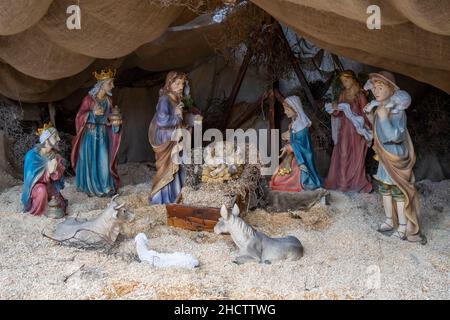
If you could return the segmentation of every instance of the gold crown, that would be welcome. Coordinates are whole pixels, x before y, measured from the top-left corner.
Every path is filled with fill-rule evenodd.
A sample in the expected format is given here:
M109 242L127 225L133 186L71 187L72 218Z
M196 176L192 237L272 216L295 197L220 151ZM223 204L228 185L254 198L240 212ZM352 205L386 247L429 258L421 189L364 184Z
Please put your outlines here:
M114 79L115 76L117 71L116 69L112 70L113 69L106 69L108 70L102 69L100 73L94 71L93 74L97 80L98 81L110 79Z
M48 130L55 127L53 125L51 122L49 122L45 124L44 125L42 128L37 129L36 135L39 136L40 136L47 130Z

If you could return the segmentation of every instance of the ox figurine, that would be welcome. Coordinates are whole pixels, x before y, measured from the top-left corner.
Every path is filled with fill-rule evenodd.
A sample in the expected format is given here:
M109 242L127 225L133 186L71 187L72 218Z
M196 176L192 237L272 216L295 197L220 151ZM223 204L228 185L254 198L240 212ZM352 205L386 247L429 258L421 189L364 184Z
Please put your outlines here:
M239 217L240 210L236 204L232 210L232 214L230 214L224 205L221 209L221 217L213 230L217 234L229 233L241 252L234 262L237 264L242 264L251 261L256 261L269 264L273 261L286 259L291 261L300 259L303 255L303 247L301 243L296 237L292 236L281 238L273 238L269 237L263 233L256 230Z
M98 216L90 220L85 219L69 218L57 225L54 233L52 239L66 245L87 248L102 248L111 247L115 242L120 232L121 225L132 220L135 216L124 208L125 203L119 205L115 200L119 195L115 195L111 200L103 212Z

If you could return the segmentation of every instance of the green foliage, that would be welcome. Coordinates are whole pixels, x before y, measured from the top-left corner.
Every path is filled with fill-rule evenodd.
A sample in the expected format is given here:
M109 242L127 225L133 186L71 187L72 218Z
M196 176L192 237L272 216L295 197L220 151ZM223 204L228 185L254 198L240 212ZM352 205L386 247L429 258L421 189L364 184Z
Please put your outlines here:
M185 107L185 110L189 111L190 110L195 106L195 103L193 99L189 94L188 96L184 96L182 99L182 101Z

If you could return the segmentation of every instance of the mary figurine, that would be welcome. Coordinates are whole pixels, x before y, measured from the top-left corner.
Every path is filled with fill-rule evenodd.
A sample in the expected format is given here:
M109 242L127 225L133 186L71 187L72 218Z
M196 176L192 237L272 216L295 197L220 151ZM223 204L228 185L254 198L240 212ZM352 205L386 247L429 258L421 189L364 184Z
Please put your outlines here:
M273 176L269 184L270 188L275 191L295 192L299 192L303 190L313 190L322 187L322 181L317 171L315 164L312 144L309 132L309 128L311 125L311 121L304 112L300 98L297 96L290 96L284 100L283 106L286 116L293 120L289 126L289 131L285 132L282 137L286 144L281 150L280 158L284 159Z

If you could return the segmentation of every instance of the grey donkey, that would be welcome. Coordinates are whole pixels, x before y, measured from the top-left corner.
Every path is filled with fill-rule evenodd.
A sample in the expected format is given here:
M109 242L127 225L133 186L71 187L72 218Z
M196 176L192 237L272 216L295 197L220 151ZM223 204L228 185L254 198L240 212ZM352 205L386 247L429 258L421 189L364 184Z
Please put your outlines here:
M222 205L221 212L221 216L213 231L217 234L230 233L233 240L240 250L240 254L234 262L238 264L242 264L251 261L256 261L269 264L273 261L286 259L291 261L300 259L303 255L303 247L300 241L295 236L289 236L281 238L272 238L256 230L239 217L240 210L236 204L232 210L232 214L230 214L226 207Z
M115 201L118 196L116 194L111 200L102 213L96 217L90 220L85 219L69 218L57 225L53 237L47 237L66 245L90 249L94 249L112 247L119 235L122 224L130 221L134 218L133 214L124 208L125 203L119 204Z

